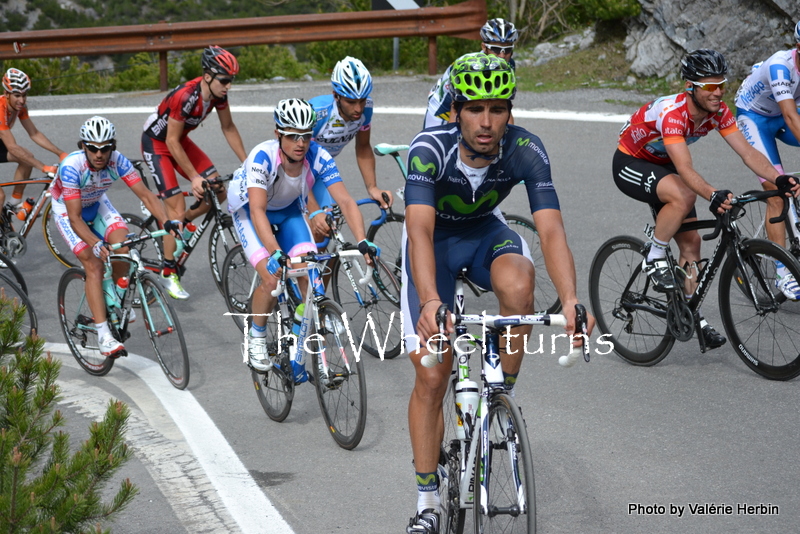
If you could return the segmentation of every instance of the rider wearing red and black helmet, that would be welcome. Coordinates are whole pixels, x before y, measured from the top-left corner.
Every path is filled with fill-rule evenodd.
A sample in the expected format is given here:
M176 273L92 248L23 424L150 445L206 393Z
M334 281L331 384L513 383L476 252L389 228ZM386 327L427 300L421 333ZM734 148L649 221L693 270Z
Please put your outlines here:
M169 93L145 123L142 139L142 152L156 183L159 196L165 204L169 218L187 222L208 211L209 207L205 202L196 210L187 211L175 171L191 181L192 193L198 198L203 198L203 180L217 177L219 173L207 155L188 137L188 133L199 125L214 108L217 112L222 131L229 145L241 162L247 157L241 137L232 119L227 95L235 76L239 71L238 61L232 53L218 46L211 46L203 50L201 62L203 75L178 86ZM175 242L171 237L164 237L164 264L162 268L162 277L171 296L182 299L188 298L189 294L181 287L174 260Z

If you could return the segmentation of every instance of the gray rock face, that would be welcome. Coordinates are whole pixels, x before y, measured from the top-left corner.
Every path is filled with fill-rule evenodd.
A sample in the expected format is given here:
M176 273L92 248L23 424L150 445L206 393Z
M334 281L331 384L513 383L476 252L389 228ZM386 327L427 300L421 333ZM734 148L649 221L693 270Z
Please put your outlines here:
M686 52L700 48L711 48L723 53L730 65L729 79L740 79L748 74L753 63L764 60L778 50L786 49L794 45L793 30L796 23L800 18L800 3L796 0L640 0L643 12L631 22L626 40L627 58L632 64L632 71L639 76L677 76L679 60Z

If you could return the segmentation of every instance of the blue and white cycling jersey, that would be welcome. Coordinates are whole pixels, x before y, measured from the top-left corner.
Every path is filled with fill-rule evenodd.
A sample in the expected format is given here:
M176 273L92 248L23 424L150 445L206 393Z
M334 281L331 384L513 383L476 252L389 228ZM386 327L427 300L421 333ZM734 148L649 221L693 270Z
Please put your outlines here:
M797 49L777 52L760 64L754 65L752 72L744 81L737 93L735 102L738 110L754 112L766 116L777 116L781 114L778 102L792 98L796 104L800 105L800 73L797 69L796 64Z
M360 118L355 121L344 121L340 115L332 93L312 98L309 102L317 113L317 121L313 129L314 140L324 148L334 157L338 156L345 146L356 136L358 132L370 129L373 110L373 100L368 96L364 110Z
M428 205L436 208L436 227L455 228L473 224L478 224L493 213L499 214L499 204L508 196L515 185L522 181L527 191L531 213L541 209L561 209L552 180L549 159L539 137L520 127L509 124L502 141L502 158L490 164L479 184L473 184L465 172L472 174L459 159L459 131L455 123L425 130L416 136L410 146L408 157L408 175L405 192L406 205L419 204Z
M266 190L268 195L268 211L276 211L287 207L299 198L304 203L310 188L319 180L327 187L341 180L338 169L331 155L318 144L312 141L304 159L301 175L297 177L286 176L281 166L281 153L278 140L274 139L261 143L251 150L247 158L235 172L228 193L228 209L231 214L249 202L248 188L255 187Z

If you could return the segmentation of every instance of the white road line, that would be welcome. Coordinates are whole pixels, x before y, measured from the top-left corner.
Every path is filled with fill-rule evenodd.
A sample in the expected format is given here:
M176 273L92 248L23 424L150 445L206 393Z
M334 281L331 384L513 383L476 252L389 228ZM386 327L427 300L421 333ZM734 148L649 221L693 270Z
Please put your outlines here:
M119 360L116 364L132 372L143 381L155 396L182 434L192 453L200 465L230 514L244 534L262 533L268 524L270 534L293 534L293 530L263 493L212 420L190 392L178 390L171 386L156 363L141 356L131 354L126 358ZM63 343L46 343L45 349L63 356L62 361L76 366L67 345ZM170 468L176 459L166 451L161 459L157 453L147 460L166 463L161 468L174 475L175 470ZM128 385L119 382L119 387L128 393ZM158 413L145 413L150 418L158 418ZM115 380L112 376L103 379ZM195 528L189 532L199 532ZM223 517L216 521L224 521Z
M624 123L629 119L629 115L624 115L605 113L596 113L565 111L539 110L526 110L515 108L513 112L515 117L522 118L587 122ZM54 116L77 115L85 116L94 115L134 114L147 115L155 111L153 106L147 107L121 107L60 109L48 110L29 110L30 116ZM406 115L424 115L426 108L398 107L376 107L373 112L377 114ZM232 111L236 113L273 113L275 107L269 106L232 106Z

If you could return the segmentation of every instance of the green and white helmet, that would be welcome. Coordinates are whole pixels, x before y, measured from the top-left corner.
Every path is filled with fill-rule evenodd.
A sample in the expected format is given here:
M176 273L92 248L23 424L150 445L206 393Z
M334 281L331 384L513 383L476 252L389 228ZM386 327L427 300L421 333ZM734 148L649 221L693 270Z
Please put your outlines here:
M507 61L501 58L480 52L463 55L453 63L450 73L450 85L454 102L464 102L476 100L499 99L511 100L515 97L516 87L515 73Z

